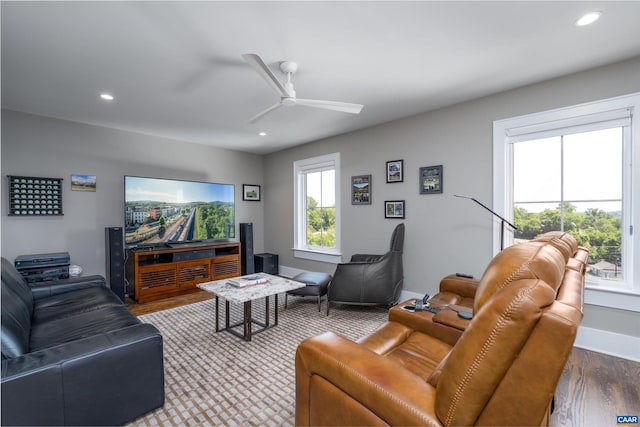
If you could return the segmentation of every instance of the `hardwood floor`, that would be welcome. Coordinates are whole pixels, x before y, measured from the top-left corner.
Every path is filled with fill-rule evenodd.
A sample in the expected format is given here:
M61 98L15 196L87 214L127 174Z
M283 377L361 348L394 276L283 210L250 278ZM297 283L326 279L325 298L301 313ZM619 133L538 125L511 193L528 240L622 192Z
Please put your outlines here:
M143 304L139 304L131 299L127 299L127 306L132 313L137 316L151 313L167 309L181 306L202 301L209 299L214 298L212 293L201 291L155 301L148 302Z
M640 415L640 363L574 347L560 379L556 392L556 406L550 420L550 427L586 427L613 426L617 425L616 416L621 415ZM207 292L199 292L138 305L135 301L127 301L129 309L136 315L141 315L210 299L214 296Z
M621 415L640 415L640 363L574 347L559 382L556 392L556 407L549 424L553 427L570 427L613 426L617 425L616 416Z

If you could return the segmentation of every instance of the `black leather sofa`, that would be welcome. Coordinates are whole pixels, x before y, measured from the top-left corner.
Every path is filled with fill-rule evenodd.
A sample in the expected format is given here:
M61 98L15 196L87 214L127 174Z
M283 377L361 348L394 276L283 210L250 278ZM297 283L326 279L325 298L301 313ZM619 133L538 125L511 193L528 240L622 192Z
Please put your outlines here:
M163 337L153 325L141 323L106 285L104 277L94 276L28 285L9 260L2 258L1 279L1 420L2 425L122 425L164 404Z

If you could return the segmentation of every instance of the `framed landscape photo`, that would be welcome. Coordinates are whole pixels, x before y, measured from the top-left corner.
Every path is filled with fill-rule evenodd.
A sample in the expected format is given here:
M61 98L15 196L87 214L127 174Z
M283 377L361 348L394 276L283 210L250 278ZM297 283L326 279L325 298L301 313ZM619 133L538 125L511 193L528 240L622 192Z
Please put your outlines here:
M386 182L389 183L403 182L403 160L396 160L392 161L386 161Z
M259 185L243 184L243 201L261 201L261 186Z
M88 175L75 174L71 174L71 190L76 191L95 192L96 190L97 179L96 176Z
M371 205L371 175L362 175L358 176L351 176L351 205Z
M443 165L436 165L438 166L421 167L419 170L420 190L420 194L434 194L443 192Z
M390 218L405 219L405 203L404 199L399 201L385 201L385 218Z

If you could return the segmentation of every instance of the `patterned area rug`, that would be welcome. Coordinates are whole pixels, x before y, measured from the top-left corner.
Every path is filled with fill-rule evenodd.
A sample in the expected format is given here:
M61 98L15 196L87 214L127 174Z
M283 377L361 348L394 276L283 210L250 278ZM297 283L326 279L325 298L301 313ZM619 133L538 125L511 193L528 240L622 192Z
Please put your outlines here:
M294 359L297 346L304 339L330 331L354 340L370 333L387 320L387 309L352 306L332 306L329 317L325 315L326 302L323 302L322 312L318 312L316 298L289 297L288 308L284 308L284 296L279 296L279 322L276 327L254 335L251 342L247 342L226 332L215 333L215 299L141 316L142 321L157 326L164 338L165 388L166 401L164 406L129 424L133 426L202 425L248 426L293 426L295 410L295 374ZM253 313L258 320L264 320L264 305L254 304ZM240 306L232 306L231 315L232 323L241 319ZM224 302L220 301L220 321L224 323ZM273 322L273 298L271 298L271 319Z

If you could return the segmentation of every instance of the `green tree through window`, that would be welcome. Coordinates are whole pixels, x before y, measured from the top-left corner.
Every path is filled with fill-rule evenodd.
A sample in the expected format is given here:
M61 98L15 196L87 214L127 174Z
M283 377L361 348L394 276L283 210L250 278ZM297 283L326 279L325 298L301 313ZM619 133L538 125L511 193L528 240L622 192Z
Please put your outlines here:
M518 229L513 236L517 239L528 240L548 231L568 231L583 245L590 250L589 263L592 267L589 273L602 278L619 280L622 270L622 141L622 127L612 128L517 142L513 144L514 166L514 222Z

